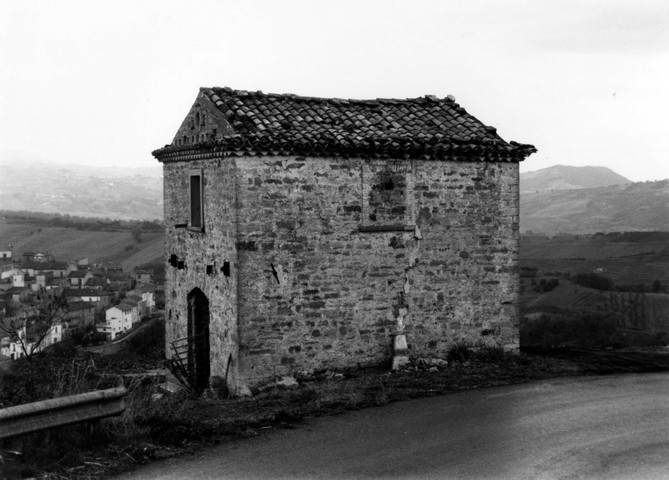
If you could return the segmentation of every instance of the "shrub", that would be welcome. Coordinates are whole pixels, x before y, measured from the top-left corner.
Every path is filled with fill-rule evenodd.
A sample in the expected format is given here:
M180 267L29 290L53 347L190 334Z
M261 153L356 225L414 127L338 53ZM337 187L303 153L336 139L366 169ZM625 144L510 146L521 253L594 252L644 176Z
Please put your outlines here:
M499 363L503 361L507 358L509 354L503 347L496 345L483 345L476 351L475 358L479 361L485 363Z
M147 327L142 331L127 340L127 350L138 355L151 356L157 355L162 358L163 354L165 329L164 322L160 321L156 321Z
M534 291L540 293L546 293L551 291L556 288L560 284L559 279L555 278L547 280L542 278L538 284L534 287Z
M506 359L508 354L503 347L496 345L492 345L481 343L476 344L465 341L458 341L449 348L446 359L451 363L462 363L470 361L474 361L484 363L498 363Z
M601 290L607 291L611 291L615 290L615 288L612 280L606 277L601 276L594 273L589 273L579 273L574 277L573 281L578 284L585 287Z
M450 363L461 363L465 362L469 360L473 357L473 352L471 343L464 341L458 341L453 344L449 349L447 355L447 361Z
M520 326L520 337L521 345L531 345L554 346L566 345L590 348L601 348L609 346L615 343L620 343L620 337L617 333L618 317L612 314L591 312L579 312L577 313L567 314L545 315L535 320L523 319Z

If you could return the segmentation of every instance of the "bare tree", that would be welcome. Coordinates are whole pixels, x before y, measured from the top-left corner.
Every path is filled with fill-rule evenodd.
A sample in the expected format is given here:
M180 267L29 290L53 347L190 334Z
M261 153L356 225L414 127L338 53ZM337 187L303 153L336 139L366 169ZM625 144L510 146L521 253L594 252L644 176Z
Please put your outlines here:
M0 331L5 333L10 342L17 344L21 354L29 364L29 389L33 391L33 356L44 348L53 331L61 325L68 308L66 297L62 294L54 295L42 288L35 297L33 304L23 311L18 310L8 311L0 315Z

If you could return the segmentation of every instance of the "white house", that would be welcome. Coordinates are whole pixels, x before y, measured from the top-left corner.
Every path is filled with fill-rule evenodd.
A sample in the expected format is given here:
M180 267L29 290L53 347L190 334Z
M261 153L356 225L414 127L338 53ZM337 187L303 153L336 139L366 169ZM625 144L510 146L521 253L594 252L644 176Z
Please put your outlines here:
M52 325L48 332L40 344L35 348L36 335L31 335L29 327L27 335L25 325L18 333L20 339L17 338L13 339L3 331L3 338L0 338L0 354L10 358L12 361L25 356L25 352L21 345L21 339L25 345L25 349L29 352L34 348L34 353L41 351L49 346L61 341L63 337L63 331L62 324L58 322Z
M0 264L0 279L5 279L10 278L18 271L15 265L12 261L6 261Z
M130 329L136 321L133 320L138 317L138 310L136 305L133 305L127 302L123 302L106 310L106 316L105 323L98 324L96 328L98 332L106 333L110 340L114 340L117 336Z
M7 259L12 258L13 254L13 246L11 245L0 245L0 259Z
M69 273L67 278L72 286L80 288L84 286L89 279L93 277L92 273L86 270L77 270Z

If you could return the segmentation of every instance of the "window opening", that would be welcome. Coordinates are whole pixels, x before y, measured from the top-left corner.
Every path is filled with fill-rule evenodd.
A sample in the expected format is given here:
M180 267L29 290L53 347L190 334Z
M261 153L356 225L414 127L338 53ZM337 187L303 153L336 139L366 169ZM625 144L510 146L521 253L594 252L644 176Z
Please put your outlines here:
M190 218L189 229L197 231L203 231L203 193L202 170L191 170L189 174L190 206Z

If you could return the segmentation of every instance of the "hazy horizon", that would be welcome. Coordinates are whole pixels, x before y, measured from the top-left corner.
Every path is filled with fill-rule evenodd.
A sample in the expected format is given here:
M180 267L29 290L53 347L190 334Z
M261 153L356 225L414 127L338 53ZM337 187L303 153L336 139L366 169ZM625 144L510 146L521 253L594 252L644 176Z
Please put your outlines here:
M84 163L73 162L51 162L38 156L32 155L26 152L11 152L0 150L0 165L12 161L12 155L15 155L16 159L37 165L51 165L64 168L69 167L86 167L92 170L112 170L122 168L118 176L122 176L123 171L131 170L132 172L142 171L142 173L149 173L155 175L162 174L162 164L156 160L154 164L148 163L148 164L129 166L102 165L98 164L88 165ZM535 169L523 169L521 162L520 174L529 174L542 171L550 168L563 166L576 168L585 167L606 168L634 182L654 181L669 180L669 174L663 178L632 180L610 167L605 165L579 165L577 166L558 163Z

